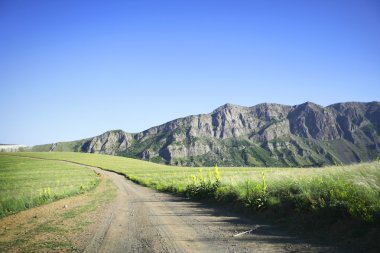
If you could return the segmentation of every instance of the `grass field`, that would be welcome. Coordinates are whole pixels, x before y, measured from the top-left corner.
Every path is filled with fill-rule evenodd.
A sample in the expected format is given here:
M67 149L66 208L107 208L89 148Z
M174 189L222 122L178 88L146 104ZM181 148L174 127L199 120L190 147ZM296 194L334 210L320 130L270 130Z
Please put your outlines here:
M253 211L269 210L280 215L285 215L297 213L302 214L308 214L312 217L320 217L328 222L343 219L352 219L364 223L377 223L380 219L380 163L376 162L345 166L337 166L321 168L231 168L195 168L168 166L121 157L95 154L73 153L58 153L12 153L15 155L30 156L48 159L66 160L95 166L123 173L130 179L158 190L182 194L192 198L213 200L236 205Z
M95 187L98 183L98 179L95 173L88 169L78 166L57 161L38 160L34 159L12 156L0 153L0 217L4 216L32 207L46 203L69 196L81 193Z

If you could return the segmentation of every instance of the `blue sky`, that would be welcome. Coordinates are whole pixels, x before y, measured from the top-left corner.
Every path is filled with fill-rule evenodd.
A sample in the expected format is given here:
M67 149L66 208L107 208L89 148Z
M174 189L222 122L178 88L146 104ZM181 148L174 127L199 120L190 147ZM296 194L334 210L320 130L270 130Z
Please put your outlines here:
M226 102L248 106L264 102L272 102L292 105L310 101L326 106L333 103L349 101L380 101L380 0L326 0L210 1L148 1L140 0L128 1L33 1L1 0L0 8L0 143L37 144L73 140L94 136L111 129L122 129L129 132L138 132L173 119L193 114L207 113Z

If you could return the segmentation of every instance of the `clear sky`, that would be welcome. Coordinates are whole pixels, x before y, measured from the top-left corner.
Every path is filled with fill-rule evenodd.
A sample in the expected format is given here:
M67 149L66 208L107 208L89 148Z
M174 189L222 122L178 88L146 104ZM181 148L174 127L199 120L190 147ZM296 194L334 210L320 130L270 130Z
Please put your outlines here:
M122 129L128 132L138 132L173 119L193 114L208 113L222 104L229 103L251 106L264 102L271 102L292 105L310 101L326 106L333 103L349 101L380 101L380 0L280 0L242 1L236 0L146 1L142 0L104 1L0 0L0 143L37 144L74 140L97 135L112 129Z

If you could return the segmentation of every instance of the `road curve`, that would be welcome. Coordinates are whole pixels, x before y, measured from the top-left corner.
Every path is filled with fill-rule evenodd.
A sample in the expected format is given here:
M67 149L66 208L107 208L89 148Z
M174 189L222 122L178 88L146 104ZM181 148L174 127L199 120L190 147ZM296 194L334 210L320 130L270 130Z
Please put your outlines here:
M311 244L289 235L274 226L257 223L249 219L242 218L219 208L209 207L200 203L189 201L183 198L163 193L135 184L119 174L90 167L98 173L104 174L111 179L118 189L118 195L103 215L98 221L98 228L92 240L84 252L337 252L331 248Z

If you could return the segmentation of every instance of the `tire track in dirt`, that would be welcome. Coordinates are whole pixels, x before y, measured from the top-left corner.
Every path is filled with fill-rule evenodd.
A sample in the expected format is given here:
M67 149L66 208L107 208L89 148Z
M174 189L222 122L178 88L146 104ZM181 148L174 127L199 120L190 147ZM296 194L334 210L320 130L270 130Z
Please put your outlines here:
M207 248L201 241L196 232L181 219L174 215L165 216L170 211L163 200L158 193L127 180L123 176L107 171L103 171L97 168L93 168L97 173L106 174L113 182L119 190L119 194L115 200L110 206L112 213L99 230L85 252L195 252L206 252Z

